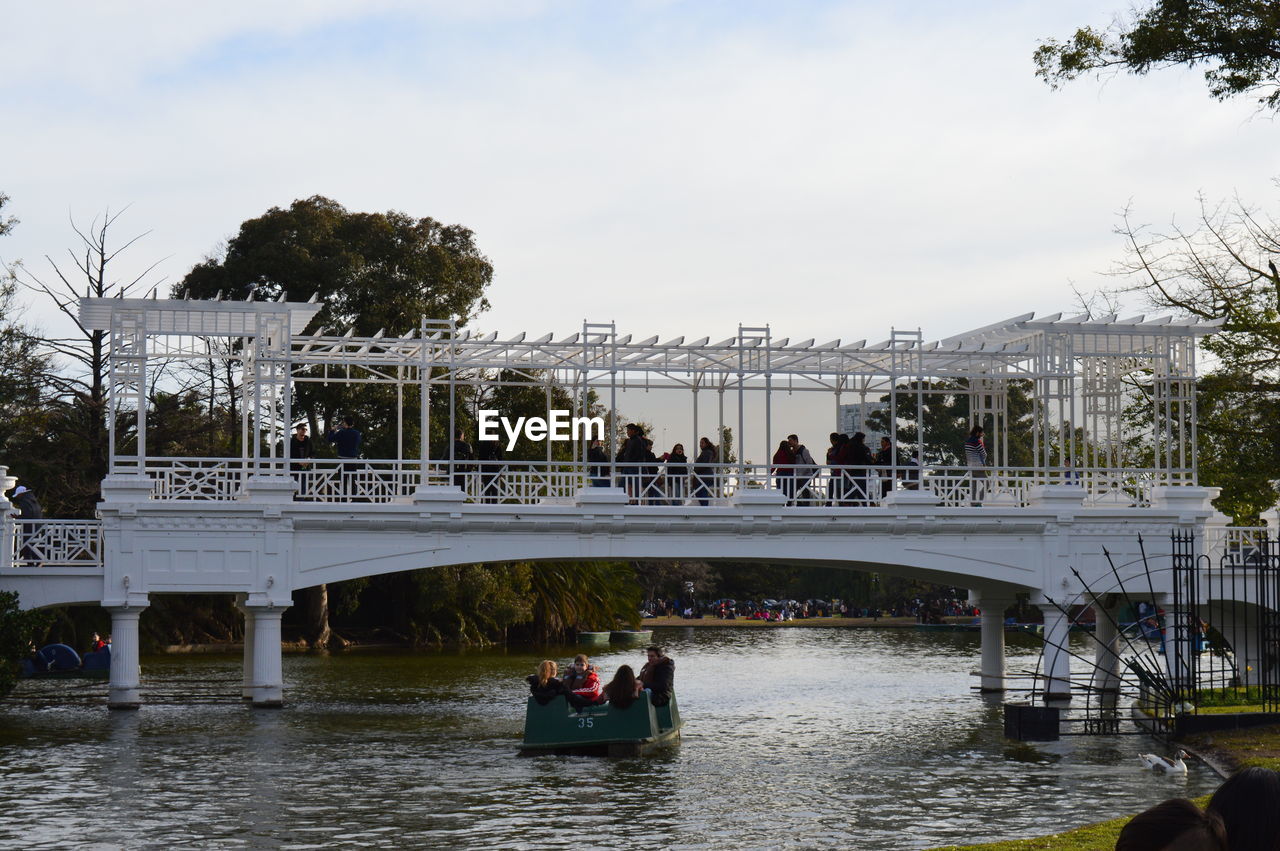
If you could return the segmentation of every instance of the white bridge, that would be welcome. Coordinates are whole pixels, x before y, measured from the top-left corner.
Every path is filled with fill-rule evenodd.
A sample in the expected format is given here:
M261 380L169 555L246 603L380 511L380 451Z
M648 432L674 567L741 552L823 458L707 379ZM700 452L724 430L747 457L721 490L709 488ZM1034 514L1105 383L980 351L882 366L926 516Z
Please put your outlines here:
M1209 505L1216 492L1196 485L1194 446L1194 344L1215 327L1146 319L1018 318L935 344L897 333L883 344L774 340L767 329L741 329L737 338L715 344L620 337L611 325L590 325L561 341L476 335L430 321L398 339L301 334L319 308L312 304L83 300L83 324L111 331L111 472L103 483L98 520L19 521L0 496L5 535L0 550L0 589L18 591L24 608L91 603L110 609L114 639L109 704L123 708L140 704L137 619L154 594L233 593L246 617L245 695L261 706L281 703L280 619L295 590L358 577L455 564L519 560L680 559L786 562L870 570L968 588L983 610L983 688L1004 688L1002 611L1026 591L1046 616L1046 694L1068 692L1067 604L1113 605L1121 587L1170 603L1169 538L1174 531L1192 534L1205 554L1223 546L1225 520ZM527 386L569 394L580 412L599 411L617 432L617 390L640 386L691 392L696 435L699 391L714 393L720 412L708 434L725 436L724 396L738 395L738 435L744 434L744 393L765 395L764 450L774 449L769 410L784 381L787 387L887 402L889 421L898 423L943 395L967 400L969 421L986 426L992 456L987 467L963 466L963 457L925 457L921 466L903 463L906 450L929 445L920 432L875 464L762 465L718 457L682 468L589 459L585 444L537 460L459 458L456 447L429 447L433 400L461 389ZM243 452L239 458L163 458L147 454L147 394L156 361L209 361L212 339L240 377ZM290 460L285 449L301 384L393 385L397 394L395 458ZM1028 400L1029 412L1010 414L1011 391ZM1147 410L1145 426L1135 430L1134 406ZM453 435L458 406L450 403L447 433ZM418 407L416 429L401 415Z

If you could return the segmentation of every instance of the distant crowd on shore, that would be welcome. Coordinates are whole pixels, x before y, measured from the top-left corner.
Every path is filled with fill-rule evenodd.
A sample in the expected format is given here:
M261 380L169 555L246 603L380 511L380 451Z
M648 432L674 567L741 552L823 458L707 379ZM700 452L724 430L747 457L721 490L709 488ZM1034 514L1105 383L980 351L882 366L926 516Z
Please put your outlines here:
M923 623L938 623L942 617L976 617L981 613L976 606L958 598L901 600L887 607L856 606L839 600L806 599L801 601L790 599L737 600L725 598L711 601L657 598L644 602L641 613L646 617L665 617L737 619L775 621L830 617L878 619L912 617Z

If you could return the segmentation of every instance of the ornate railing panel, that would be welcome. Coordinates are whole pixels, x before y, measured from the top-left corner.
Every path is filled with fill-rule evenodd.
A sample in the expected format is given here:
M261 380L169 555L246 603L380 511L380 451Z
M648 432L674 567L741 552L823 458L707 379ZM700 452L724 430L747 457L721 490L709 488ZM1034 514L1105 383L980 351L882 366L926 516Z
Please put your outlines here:
M99 566L102 562L102 522L97 520L58 519L24 520L15 518L11 524L7 544L14 555L13 566Z
M885 496L896 491L931 492L946 508L985 505L1026 506L1032 488L1039 485L1075 485L1084 488L1088 505L1150 506L1153 486L1194 483L1188 471L1100 468L985 468L929 466L784 468L751 464L691 465L676 470L661 462L642 464L596 464L555 461L435 461L315 459L305 462L202 458L194 459L155 459L148 459L140 471L153 481L152 498L175 500L233 500L241 497L247 477L258 475L289 475L297 484L299 500L321 502L387 502L408 500L420 485L457 485L475 502L533 504L572 500L582 487L621 486L640 505L719 505L743 490L770 489L786 494L789 504L798 507L862 507L881 504Z

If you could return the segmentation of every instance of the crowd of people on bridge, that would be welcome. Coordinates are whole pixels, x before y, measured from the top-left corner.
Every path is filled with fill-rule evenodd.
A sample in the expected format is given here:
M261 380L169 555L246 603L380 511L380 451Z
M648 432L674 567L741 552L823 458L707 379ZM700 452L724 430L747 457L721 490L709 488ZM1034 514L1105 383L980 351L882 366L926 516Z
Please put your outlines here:
M540 705L546 705L562 695L569 705L577 709L608 704L625 710L646 692L653 706L663 706L670 702L674 680L674 661L660 645L650 645L646 650L646 661L637 674L630 665L620 665L608 683L603 683L597 666L593 665L586 654L578 654L561 677L558 664L553 660L545 660L540 663L536 672L527 678L533 699Z
M823 463L818 461L796 433L779 442L768 467L768 485L784 492L790 504L829 506L869 506L896 489L918 490L922 483L923 467L918 449L902 457L888 437L880 437L878 448L872 450L863 431L851 434L831 432ZM587 450L587 474L592 487L623 487L634 504L661 505L707 504L723 495L726 477L721 450L709 437L700 437L692 459L680 441L661 453L640 423L626 424L625 435L612 458L601 440L591 440ZM480 502L502 502L504 466L502 444L497 440L469 441L465 429L457 428L448 454L453 484L478 496ZM348 415L327 430L325 438L335 449L342 472L349 474L358 468L363 436ZM980 480L985 479L988 460L983 427L974 425L961 450L974 483L974 501L982 499ZM292 471L311 470L317 457L306 423L297 425L287 447ZM474 475L479 477L478 494L467 486Z

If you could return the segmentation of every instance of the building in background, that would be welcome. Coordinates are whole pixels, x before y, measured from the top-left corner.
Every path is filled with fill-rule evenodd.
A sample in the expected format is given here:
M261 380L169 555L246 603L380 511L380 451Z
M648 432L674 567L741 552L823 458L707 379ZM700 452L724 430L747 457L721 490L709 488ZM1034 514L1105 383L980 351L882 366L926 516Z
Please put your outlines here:
M878 446L882 433L868 426L867 421L872 415L882 413L887 420L890 409L889 403L880 401L870 401L863 403L842 404L837 407L837 422L835 431L852 436L855 432L862 431L866 436L866 444L873 449Z

